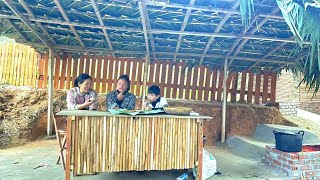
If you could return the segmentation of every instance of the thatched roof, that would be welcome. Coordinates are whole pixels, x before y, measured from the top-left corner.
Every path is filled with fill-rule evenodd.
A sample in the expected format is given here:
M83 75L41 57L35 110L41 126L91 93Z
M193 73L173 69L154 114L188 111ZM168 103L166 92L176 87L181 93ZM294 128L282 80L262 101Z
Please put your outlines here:
M230 59L231 69L239 71L256 67L262 67L277 70L306 57L308 52L308 43L303 44L305 49L298 52L294 56L290 56L291 51L295 49L297 45L294 41L292 32L284 19L278 6L276 0L254 0L254 9L251 20L247 21L249 28L245 28L243 24L239 5L244 1L232 0L149 0L143 1L115 0L111 1L103 0L53 0L5 0L0 2L0 31L2 35L13 38L19 42L38 47L51 47L58 52L80 52L110 54L116 57L144 57L146 53L145 33L147 34L151 60L155 59L184 60L197 64L205 64L216 67L221 67L226 59Z

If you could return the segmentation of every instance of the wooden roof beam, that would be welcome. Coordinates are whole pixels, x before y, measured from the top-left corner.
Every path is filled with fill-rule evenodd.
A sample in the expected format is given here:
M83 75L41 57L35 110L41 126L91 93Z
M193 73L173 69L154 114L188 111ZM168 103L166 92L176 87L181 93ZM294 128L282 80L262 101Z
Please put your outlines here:
M146 54L149 59L150 55L149 48L148 36L146 24L146 21L145 16L146 16L143 9L143 5L142 2L139 2L139 10L142 24L143 30L145 41L146 50Z
M14 28L17 33L21 35L22 38L26 41L28 41L28 38L20 31L19 27L15 24L13 23L15 22L11 22L13 21L9 19L5 19L9 22L7 23L10 23L13 28Z
M226 22L231 16L231 14L226 14L222 20L220 22L217 27L214 31L214 33L218 33ZM206 54L208 51L210 47L214 40L214 37L210 37L203 52L203 54ZM231 9L233 10L237 9L240 4L240 0L236 0L238 1L235 3ZM198 64L202 65L202 64L204 57L203 55L200 59L200 63Z
M40 28L43 32L49 39L52 44L55 45L56 43L54 39L52 38L48 32L43 26L40 22L36 22L37 26L40 27ZM26 11L28 13L29 17L34 18L35 18L35 16L28 6L25 2L24 0L19 0L20 3Z
M180 31L180 32L184 32L186 26L189 19L191 13L191 9L188 9L184 17L184 19L181 26ZM181 45L183 34L179 34L178 41L176 46L175 53L178 53ZM190 6L194 5L195 1L196 0L190 0L189 6L190 4ZM177 61L176 60L177 55L174 55L173 61Z
M217 8L201 6L193 5L193 6L181 4L173 3L169 3L161 2L157 1L143 0L144 3L151 6L167 7L174 8L184 9L188 10L188 9L192 10L196 10L200 11L218 13L231 14L231 15L235 14L239 15L241 14L240 11L228 9ZM283 17L272 14L258 14L257 16L261 17L265 17L277 19L283 19ZM139 0L134 0L137 1L141 1Z
M141 18L142 24L145 24L145 28L144 32L148 32L149 29L151 29L151 25L149 17L146 6L143 2L138 2L141 3L141 8L139 4L139 10ZM152 51L153 59L156 60L156 52L155 54L156 50L155 47L154 38L152 33L148 33L150 40ZM146 37L145 34L144 36Z
M263 24L264 24L271 18L267 18L267 17L265 18L256 26L255 27L249 34L249 35L253 35L256 31L258 31L259 28L263 26ZM233 54L233 56L237 56L240 51L249 39L244 39ZM278 8L277 8L273 10L272 13L273 14L277 13L277 12L281 10ZM234 59L231 59L228 65L229 66L231 65ZM251 26L252 25L248 26L251 27Z
M91 48L89 47L85 49L81 48L83 47L68 45L58 45L54 47L57 49L66 50L74 52L86 52L84 51L95 52L112 53L121 54L138 54L143 55L147 53L143 51L133 51L121 50L117 50L111 51L110 49L104 48ZM230 59L235 59L245 61L257 61L261 60L262 62L266 62L278 64L293 64L287 61L281 61L264 59L254 58L244 57L240 57L230 56ZM200 57L204 55L202 54L188 53L179 53L176 55L180 56L193 57ZM214 55L206 54L205 57L207 57L219 59L223 58L226 56L220 55ZM176 53L174 52L156 52L156 54L163 55L173 55ZM20 43L23 43L28 45L39 46L44 46L37 43L33 43L20 41Z
M42 22L50 24L65 25L77 26L82 27L86 27L90 28L99 29L103 28L107 30L123 31L132 32L143 33L143 30L138 28L132 28L118 27L108 26L102 27L99 25L95 25L83 23L73 22L68 22L57 20L48 20L32 18L29 18L29 21L38 22ZM223 33L210 33L196 32L192 32L184 31L184 32L169 30L153 29L147 30L148 33L157 34L165 33L170 34L177 34L198 36L211 37L217 37L234 38L238 38L239 36L235 34ZM286 42L290 42L294 43L294 41L289 39L281 38L270 37L262 36L244 35L239 37L242 39L247 38L247 39L266 40L271 41ZM16 19L20 19L18 17L9 15L0 15L0 18ZM309 41L304 43L309 44ZM257 17L253 19L256 21ZM251 24L255 23L254 22L253 20Z
M4 2L12 11L30 30L38 37L45 46L53 50L54 52L54 49L38 31L30 24L29 20L24 17L17 9L12 3L11 0L4 0Z
M70 21L68 17L60 3L59 0L53 0L60 12L64 19L67 23L70 23ZM69 26L71 30L82 47L85 48L85 44L84 44L76 30L73 25L70 24Z
M111 41L107 32L105 28L104 27L104 23L101 17L100 12L95 1L96 0L90 0L95 12L100 24L102 30L107 42L109 47L111 51L113 51L113 47ZM114 53L113 52L112 55L115 59L116 57Z

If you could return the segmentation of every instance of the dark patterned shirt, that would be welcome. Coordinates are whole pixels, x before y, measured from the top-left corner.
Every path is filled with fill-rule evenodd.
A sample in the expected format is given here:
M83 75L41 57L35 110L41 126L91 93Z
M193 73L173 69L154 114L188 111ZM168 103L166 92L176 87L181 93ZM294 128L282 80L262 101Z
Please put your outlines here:
M133 94L128 92L124 94L124 97L122 101L120 101L117 99L118 91L117 92L116 90L111 92L106 95L106 103L107 109L111 109L115 107L117 107L123 109L133 110L135 107L136 98Z

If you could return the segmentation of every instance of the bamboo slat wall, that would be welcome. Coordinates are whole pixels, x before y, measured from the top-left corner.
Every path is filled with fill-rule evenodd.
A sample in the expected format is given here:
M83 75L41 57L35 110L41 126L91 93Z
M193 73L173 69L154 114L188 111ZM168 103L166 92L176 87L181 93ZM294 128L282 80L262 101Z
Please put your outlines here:
M200 122L192 118L174 118L152 117L141 117L137 118L131 117L118 117L114 116L110 117L106 116L102 117L97 116L93 117L89 116L84 117L80 116L72 121L71 163L73 166L73 171L74 175L101 172L109 172L155 170L188 169L192 169L198 158L198 130Z
M94 89L100 93L106 93L115 89L117 79L121 74L125 74L129 75L131 82L131 92L138 96L142 96L143 74L144 60L130 59L124 59L120 58L116 59L110 56L94 56L90 57L85 55L76 58L68 55L62 59L54 58L54 89L69 89L73 87L73 81L79 74L84 72L90 74L94 81ZM187 67L187 63L181 62L173 63L169 61L154 61L149 66L149 72L147 82L148 86L155 84L161 87L161 96L174 99L188 99L208 101L221 101L223 96L223 71L215 69L213 70L206 66L196 66L192 68ZM248 71L241 72L243 73L231 72L228 73L227 82L227 88L228 101L244 101L256 104L270 102L275 102L276 84L276 74L268 71L264 71L260 74L254 74ZM39 68L40 77L39 82L39 88L46 88L47 82L47 65L48 61L46 55L40 59Z
M17 43L13 41L8 41L6 42L0 43L0 84L8 84L20 86L30 86L35 87L37 79L37 73L38 53L34 49L29 46L24 45Z

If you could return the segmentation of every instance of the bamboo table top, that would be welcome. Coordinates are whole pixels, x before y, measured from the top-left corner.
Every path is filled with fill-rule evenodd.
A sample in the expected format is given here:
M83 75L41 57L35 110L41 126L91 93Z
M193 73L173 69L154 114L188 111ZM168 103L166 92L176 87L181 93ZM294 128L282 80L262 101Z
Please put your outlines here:
M127 115L115 115L109 112L103 111L82 110L81 110L63 110L59 112L55 115L70 116L107 116L126 117L155 117L174 118L185 118L204 119L208 120L213 119L213 117L207 116L189 116L191 115L185 116L171 115L165 114L161 114L143 115L137 115L133 116Z

